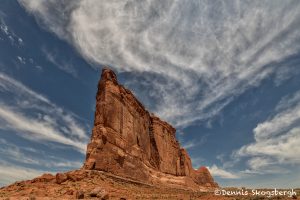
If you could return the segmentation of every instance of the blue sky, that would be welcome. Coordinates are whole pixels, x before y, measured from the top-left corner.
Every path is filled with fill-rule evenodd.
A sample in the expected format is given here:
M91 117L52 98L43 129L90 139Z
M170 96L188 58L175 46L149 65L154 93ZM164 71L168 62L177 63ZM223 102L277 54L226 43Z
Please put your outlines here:
M149 110L177 127L177 138L190 154L195 168L203 165L208 167L218 183L223 186L273 187L290 188L300 187L300 73L300 5L299 1L210 1L119 1L79 0L67 1L51 0L47 1L31 0L1 0L0 8L0 186L19 180L32 178L44 172L56 172L80 168L85 157L85 148L90 136L93 122L96 89L101 69L106 64L116 71L120 82L133 91Z

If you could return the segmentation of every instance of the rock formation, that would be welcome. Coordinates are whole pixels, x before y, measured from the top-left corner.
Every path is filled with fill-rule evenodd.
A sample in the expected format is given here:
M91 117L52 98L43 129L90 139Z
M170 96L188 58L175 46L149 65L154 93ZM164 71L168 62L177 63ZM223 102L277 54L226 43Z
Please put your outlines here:
M130 178L149 183L161 183L176 186L185 186L190 188L209 187L217 187L217 185L208 171L204 166L195 171L192 167L191 160L185 149L181 148L175 136L176 129L167 123L147 111L143 105L135 98L131 91L118 84L117 78L115 73L109 69L105 68L102 72L101 78L98 85L98 90L96 98L96 106L94 126L90 143L88 144L86 158L83 168L89 170L100 170L124 177Z
M197 199L225 199L224 197L218 198L213 195L213 190L218 187L206 167L201 167L197 170L192 169L191 160L185 149L181 148L175 136L175 130L172 126L149 113L130 91L118 84L116 75L110 69L103 69L98 88L94 126L90 143L88 145L85 163L81 169L55 174L45 174L31 180L22 181L0 188L0 199L100 199L104 200L111 199L170 199L174 200Z

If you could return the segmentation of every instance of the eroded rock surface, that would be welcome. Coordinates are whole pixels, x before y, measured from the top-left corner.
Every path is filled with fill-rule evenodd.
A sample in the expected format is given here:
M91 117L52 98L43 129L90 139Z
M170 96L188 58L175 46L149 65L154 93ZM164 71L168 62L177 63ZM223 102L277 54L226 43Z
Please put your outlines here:
M169 124L161 120L153 114L149 113L130 91L118 83L115 73L109 69L105 68L102 72L101 78L98 85L98 90L96 98L96 107L94 125L92 133L92 137L87 149L86 160L84 164L84 169L106 171L117 175L151 183L164 183L172 185L182 185L192 188L197 188L198 186L213 187L217 186L206 167L201 167L198 171L192 168L191 160L185 149L181 148L179 143L176 139L175 134L176 130Z

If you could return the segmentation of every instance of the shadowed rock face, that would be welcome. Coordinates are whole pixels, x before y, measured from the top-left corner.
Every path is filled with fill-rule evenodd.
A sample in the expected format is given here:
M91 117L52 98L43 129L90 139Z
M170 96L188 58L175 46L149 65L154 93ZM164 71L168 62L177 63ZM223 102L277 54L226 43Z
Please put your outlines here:
M90 143L88 144L86 158L83 168L105 171L118 175L131 178L150 183L161 183L184 186L195 188L199 186L210 187L218 187L209 172L204 166L198 170L194 170L191 164L191 160L185 149L181 148L179 143L176 139L175 134L176 130L171 125L148 112L129 90L118 84L117 78L114 72L109 69L105 68L102 72L101 78L98 85L98 90L96 100L96 106L94 126Z

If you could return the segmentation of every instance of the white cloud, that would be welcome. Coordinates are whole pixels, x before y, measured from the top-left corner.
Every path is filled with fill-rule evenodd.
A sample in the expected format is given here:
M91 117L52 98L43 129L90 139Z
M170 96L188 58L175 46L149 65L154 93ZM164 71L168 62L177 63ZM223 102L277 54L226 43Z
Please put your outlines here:
M43 47L42 51L45 55L47 60L51 63L56 67L61 70L72 75L73 77L77 77L78 75L76 70L73 66L69 60L69 62L63 61L59 61L56 54L49 51L44 48Z
M197 144L195 141L190 141L182 144L182 148L186 149L186 150L194 147L198 145Z
M38 164L38 162L34 159L30 158L24 154L24 149L20 149L20 148L14 145L10 144L5 140L4 139L0 139L0 145L1 143L0 150L0 154L2 154L2 158L6 157L10 157L9 158L23 163L30 164Z
M159 96L158 106L152 107L152 111L156 112L162 117L177 126L186 126L198 120L204 120L215 116L238 95L248 89L259 85L261 81L277 70L280 66L274 64L298 52L300 48L299 38L300 12L300 3L292 0L282 1L232 1L228 2L202 1L159 1L155 0L141 1L132 0L124 1L79 0L73 1L67 1L51 0L47 1L25 0L19 0L26 10L35 16L39 24L73 44L86 60L97 65L106 63L119 71L138 72L154 75L163 81L150 80L150 85L146 87L150 96ZM287 73L293 74L293 69ZM142 76L146 82L147 76Z
M31 97L32 99L36 99L39 101L44 102L48 104L53 106L53 105L47 98L42 95L35 92L30 89L14 79L3 73L0 73L0 83L3 90L9 91L13 91L17 94L22 94L26 95L27 98Z
M254 132L255 142L244 146L234 153L234 157L238 158L245 157L249 157L248 164L251 170L266 172L279 171L277 167L282 167L286 165L295 165L300 164L300 92L296 92L294 95L285 97L280 101L275 110L276 114L269 119L261 123L259 123L253 131Z
M297 61L292 61L292 63L286 63L277 70L276 73L274 81L275 85L278 86L282 84L282 83L291 79L292 77L300 74L300 70L297 70L298 66Z
M14 181L25 180L31 179L41 175L44 173L47 173L44 171L31 169L29 168L12 165L8 165L7 163L0 162L0 177L1 177L0 181L0 185L5 185L13 183Z
M50 124L45 121L40 120L29 117L15 111L11 108L7 107L3 104L1 104L0 113L0 118L4 120L7 124L6 125L6 129L14 130L17 132L21 133L20 135L25 138L30 138L33 140L43 140L50 141L72 146L81 151L81 152L85 152L86 144L79 141L75 141L63 135Z
M51 156L51 152L49 151L45 152L39 149L32 149L34 148L18 145L13 144L3 139L0 139L0 154L3 159L8 160L12 160L20 164L25 164L36 167L43 168L41 167L46 167L60 171L65 169L66 168L80 168L82 165L82 161L79 160L77 161L66 160L66 159L56 156ZM48 159L43 159L46 158Z
M6 35L9 35L9 32L8 27L4 21L2 19L1 22L0 28L2 32Z
M3 13L3 18L0 18L0 30L10 41L12 45L15 45L20 46L24 45L23 39L21 38L12 31L8 26L4 20L4 18L7 16L4 14ZM2 13L0 13L1 14L2 16Z
M189 141L186 141L180 138L182 137L180 135L179 138L181 144L183 148L188 149L193 148L197 146L203 145L207 140L208 134L203 134L202 137L197 140L194 139Z
M26 64L26 59L20 56L17 56L18 61L22 64Z
M269 165L273 163L272 162L271 159L259 157L253 157L255 158L251 158L248 162L248 163L250 167L250 168L254 169L258 169Z
M77 116L71 112L69 112L57 106L44 96L35 92L14 79L4 74L0 73L0 92L10 100L1 99L0 104L0 127L3 129L8 129L14 131L21 136L27 139L48 141L70 146L76 150L84 154L88 137L86 133L86 127L79 121Z
M212 175L218 177L220 177L226 179L235 179L239 178L239 175L233 173L220 168L215 165L211 166L213 167L207 167Z

